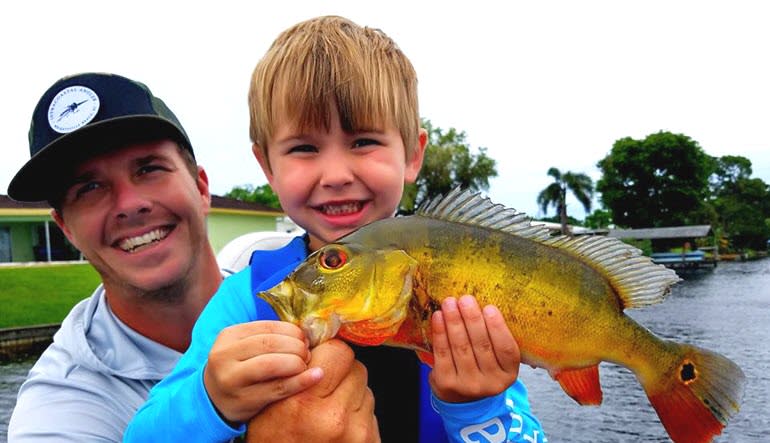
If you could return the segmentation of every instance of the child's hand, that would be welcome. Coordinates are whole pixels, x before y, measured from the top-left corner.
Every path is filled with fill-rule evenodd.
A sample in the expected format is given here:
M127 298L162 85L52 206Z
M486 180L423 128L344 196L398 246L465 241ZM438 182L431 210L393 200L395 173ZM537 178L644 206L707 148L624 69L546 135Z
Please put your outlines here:
M210 351L207 365L204 371L204 384L210 399L222 417L232 424L248 421L270 403L293 395L317 383L324 374L320 368L308 368L310 354L304 334L298 327L290 323L275 321L256 321L228 327L220 333Z
M496 307L488 305L482 311L473 296L464 296L457 300L447 297L442 303L441 311L434 312L431 322L433 343L433 351L435 362L429 379L434 393L439 399L449 402L467 402L499 394L516 381L518 375L520 359L519 349L501 313Z

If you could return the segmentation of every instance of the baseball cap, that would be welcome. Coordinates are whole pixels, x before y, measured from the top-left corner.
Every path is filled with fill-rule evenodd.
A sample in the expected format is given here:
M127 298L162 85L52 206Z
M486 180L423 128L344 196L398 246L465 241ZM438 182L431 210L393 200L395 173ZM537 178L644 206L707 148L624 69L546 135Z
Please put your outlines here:
M188 136L173 112L142 83L117 75L106 73L83 73L60 79L43 94L34 110L29 135L30 160L21 168L9 184L8 195L17 201L41 201L63 192L64 181L78 164L90 158L130 144L170 138L194 155Z

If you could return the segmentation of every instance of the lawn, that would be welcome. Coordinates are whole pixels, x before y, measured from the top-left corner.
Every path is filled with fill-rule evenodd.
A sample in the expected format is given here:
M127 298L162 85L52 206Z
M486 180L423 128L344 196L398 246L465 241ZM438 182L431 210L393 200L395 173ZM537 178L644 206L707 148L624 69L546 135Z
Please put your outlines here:
M61 322L73 306L79 301L91 295L100 281L99 274L88 264L76 264L72 265L64 265L0 268L0 328L14 327Z

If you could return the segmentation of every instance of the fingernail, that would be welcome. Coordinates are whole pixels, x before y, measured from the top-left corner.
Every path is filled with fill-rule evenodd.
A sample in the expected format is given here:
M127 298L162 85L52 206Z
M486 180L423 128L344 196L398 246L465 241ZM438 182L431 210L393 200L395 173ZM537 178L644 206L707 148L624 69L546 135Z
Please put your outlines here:
M320 380L323 376L323 369L319 367L315 367L310 369L310 375L313 380Z
M483 315L488 318L495 316L499 313L499 310L493 305L488 305L483 308Z
M474 305L475 301L474 297L473 297L469 295L466 295L461 297L458 301L458 305L462 307L470 307Z

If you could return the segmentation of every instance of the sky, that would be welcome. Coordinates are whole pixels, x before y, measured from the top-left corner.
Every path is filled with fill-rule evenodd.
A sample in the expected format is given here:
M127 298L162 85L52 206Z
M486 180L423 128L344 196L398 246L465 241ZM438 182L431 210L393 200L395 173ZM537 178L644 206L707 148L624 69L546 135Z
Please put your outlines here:
M37 0L7 4L0 19L0 85L5 105L0 106L0 194L5 194L11 178L29 158L27 135L33 109L42 93L60 77L86 71L114 72L145 83L176 113L191 138L199 163L207 170L213 194L222 195L235 186L267 183L251 153L248 126L247 92L252 68L278 34L295 23L318 15L339 14L363 25L379 28L392 37L412 62L418 74L420 114L440 128L464 130L471 148L484 147L497 162L498 176L492 180L488 194L492 200L535 216L543 215L536 202L537 194L552 181L546 173L551 166L600 178L596 163L608 154L616 140L626 137L641 139L660 130L688 135L711 156L740 155L752 160L754 176L770 183L770 6L764 1L661 0L456 2L452 1L216 1L134 0L130 2ZM580 203L570 197L567 211L580 219L585 215Z

